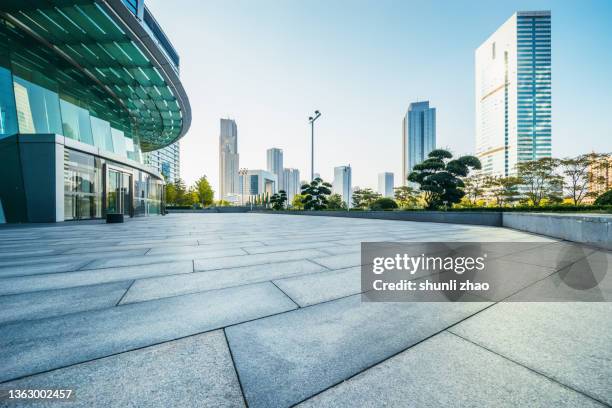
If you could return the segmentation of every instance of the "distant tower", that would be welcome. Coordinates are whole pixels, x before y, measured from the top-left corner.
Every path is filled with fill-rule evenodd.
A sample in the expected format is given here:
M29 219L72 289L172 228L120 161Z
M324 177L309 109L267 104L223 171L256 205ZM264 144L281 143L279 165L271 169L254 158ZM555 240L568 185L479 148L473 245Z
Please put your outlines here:
M378 193L385 197L394 198L394 174L390 172L385 172L378 175Z
M276 148L271 148L267 150L267 171L272 173L277 176L277 192L284 188L283 175L284 170L283 163L283 153L282 149Z
M287 194L288 202L292 201L295 195L300 194L301 189L300 178L300 174L298 169L290 168L285 168L283 172L283 188Z
M415 165L424 161L429 153L436 148L436 108L430 108L428 101L410 103L407 113L403 119L402 136L402 185L407 185L407 177Z
M340 194L343 200L346 204L348 209L352 206L351 169L350 165L348 166L339 166L334 168L334 178L332 192L335 194Z
M219 159L219 199L227 199L228 195L238 194L240 190L238 173L239 171L239 159L237 141L237 127L235 121L230 119L220 119Z

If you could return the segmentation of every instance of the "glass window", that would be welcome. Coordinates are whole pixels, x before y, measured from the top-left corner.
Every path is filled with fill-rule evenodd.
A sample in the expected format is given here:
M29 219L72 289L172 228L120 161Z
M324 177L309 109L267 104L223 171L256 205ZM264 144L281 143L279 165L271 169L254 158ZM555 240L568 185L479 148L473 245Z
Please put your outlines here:
M90 121L89 112L86 110L62 99L60 99L60 104L64 137L65 136L91 145L94 145Z
M15 106L15 102L12 85L12 76L10 71L4 68L0 67L0 137L12 135L18 133L18 129Z
M114 151L110 123L101 119L91 116L91 125L93 136L94 144L95 146L107 151L112 152Z
M14 86L15 102L20 133L30 134L37 133L48 133L63 134L62 130L59 106L59 97L56 93L15 76L14 79Z
M125 139L124 132L113 128L111 128L112 140L113 142L114 152L118 154L123 157L127 157Z
M100 218L102 213L102 181L101 162L97 159L90 155L65 149L64 170L64 216L65 220L78 219Z

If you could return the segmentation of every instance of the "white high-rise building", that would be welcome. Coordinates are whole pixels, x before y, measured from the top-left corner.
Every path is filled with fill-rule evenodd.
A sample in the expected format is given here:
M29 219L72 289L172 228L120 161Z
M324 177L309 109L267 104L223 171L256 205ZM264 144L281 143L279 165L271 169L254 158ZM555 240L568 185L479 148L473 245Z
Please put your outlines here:
M267 150L267 171L272 173L276 175L278 181L276 185L277 187L277 192L284 188L283 175L284 171L283 162L283 153L282 149L276 148L271 148Z
M242 169L239 176L239 180L240 188L238 194L242 203L254 202L258 197L261 199L269 199L277 190L277 178L275 174L265 170L252 170Z
M285 168L283 172L283 188L287 194L287 198L289 203L293 200L294 196L300 193L301 189L300 178L300 174L298 169L290 168Z
M226 199L240 192L239 179L239 160L237 140L237 127L235 121L230 119L220 119L219 159L219 199Z
M352 207L351 169L350 164L349 166L339 166L334 168L334 180L332 186L332 193L341 195L343 200L346 204L348 209Z
M394 198L394 174L391 172L385 172L383 173L379 173L378 178L378 193L385 197Z
M476 154L482 162L482 173L487 175L506 176L516 174L516 163L529 161L551 156L551 16L549 11L516 12L475 51Z
M165 176L167 182L173 182L180 177L180 142L177 142L158 150L143 153L143 159L144 163L156 169L160 173Z

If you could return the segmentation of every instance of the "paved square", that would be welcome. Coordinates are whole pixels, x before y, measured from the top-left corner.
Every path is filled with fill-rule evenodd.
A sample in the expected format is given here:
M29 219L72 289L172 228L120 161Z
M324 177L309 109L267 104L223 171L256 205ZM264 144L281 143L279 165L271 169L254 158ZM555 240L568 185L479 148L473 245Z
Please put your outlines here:
M596 264L612 273L610 253L504 228L396 221L264 214L179 214L130 220L124 224L93 222L50 225L6 226L0 228L0 391L12 388L74 388L76 397L65 406L219 406L286 407L298 404L313 406L598 406L612 405L612 303L361 303L360 298L360 242L365 241L441 241L536 242L515 265L508 259L509 270L516 270L516 287L508 293L498 293L491 300L533 292L548 294L568 280L580 265ZM596 290L577 292L576 298L594 298L612 289L609 272ZM31 401L26 406L47 406L48 401ZM562 265L556 261L560 250L565 254ZM0 398L0 406L17 406Z

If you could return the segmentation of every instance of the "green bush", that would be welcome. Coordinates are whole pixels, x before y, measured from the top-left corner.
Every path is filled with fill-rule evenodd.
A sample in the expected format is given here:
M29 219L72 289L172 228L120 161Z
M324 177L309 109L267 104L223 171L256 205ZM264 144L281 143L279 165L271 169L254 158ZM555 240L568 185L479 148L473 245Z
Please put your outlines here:
M447 211L460 212L589 212L612 213L612 205L553 205L549 206L525 206L503 207L473 207L451 208ZM406 208L402 211L424 211L424 209L416 209Z
M371 205L370 208L372 210L391 210L396 209L398 208L398 204L393 199L386 197L376 199Z
M612 190L609 190L597 197L595 201L594 202L595 205L600 206L612 206Z

